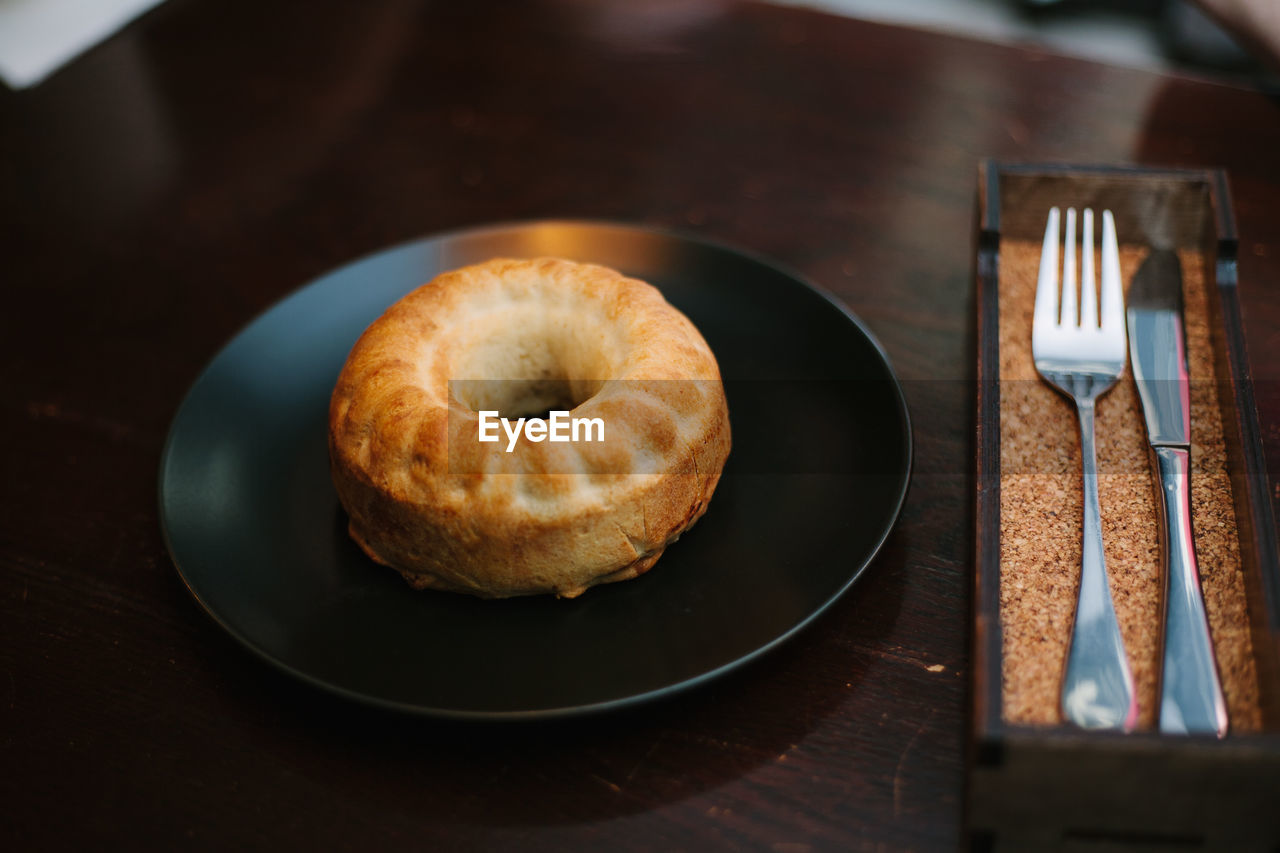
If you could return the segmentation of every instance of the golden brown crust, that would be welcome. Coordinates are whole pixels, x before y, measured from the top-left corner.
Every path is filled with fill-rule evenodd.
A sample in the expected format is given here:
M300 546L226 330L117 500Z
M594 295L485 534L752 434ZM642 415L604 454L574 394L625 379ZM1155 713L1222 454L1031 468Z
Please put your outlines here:
M594 584L636 577L651 567L667 546L703 514L719 479L731 442L726 401L714 356L696 328L652 287L606 268L555 259L498 260L442 274L397 302L360 336L340 375L330 404L329 433L332 479L350 518L351 537L375 560L398 569L412 585L496 597L548 592L572 598ZM604 442L534 443L522 438L510 453L505 435L496 443L477 442L478 414L500 395L548 382L574 396L572 416L604 421Z

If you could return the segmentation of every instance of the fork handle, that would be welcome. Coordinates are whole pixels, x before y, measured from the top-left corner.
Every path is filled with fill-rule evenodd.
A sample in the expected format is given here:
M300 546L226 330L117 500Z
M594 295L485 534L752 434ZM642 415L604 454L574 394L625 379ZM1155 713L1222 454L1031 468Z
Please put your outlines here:
M1108 583L1102 539L1096 460L1093 399L1077 399L1081 439L1084 502L1080 585L1062 692L1062 710L1065 718L1083 728L1131 731L1137 721L1137 704L1132 677Z
M1159 475L1164 576L1164 643L1159 722L1160 730L1165 733L1226 735L1228 722L1225 704L1216 668L1212 643L1202 596L1192 534L1189 493L1189 452L1184 447L1152 447Z

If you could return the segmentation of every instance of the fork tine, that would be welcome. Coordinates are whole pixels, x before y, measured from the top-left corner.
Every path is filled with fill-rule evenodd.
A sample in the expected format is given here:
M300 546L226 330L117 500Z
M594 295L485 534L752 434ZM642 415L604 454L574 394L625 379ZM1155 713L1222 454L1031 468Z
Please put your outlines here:
M1076 213L1075 208L1067 208L1063 246L1063 268L1061 306L1061 325L1075 327L1079 325L1076 294L1077 283L1076 266L1076 241L1075 237Z
M1111 211L1103 210L1101 281L1101 328L1105 331L1111 332L1123 330L1125 321L1122 286L1115 224Z
M1080 295L1081 327L1095 329L1099 326L1094 259L1094 227L1093 212L1091 208L1084 208L1082 218L1081 282Z
M1049 212L1041 255L1033 321L1033 334L1050 328L1058 324L1058 251L1059 209L1053 206Z

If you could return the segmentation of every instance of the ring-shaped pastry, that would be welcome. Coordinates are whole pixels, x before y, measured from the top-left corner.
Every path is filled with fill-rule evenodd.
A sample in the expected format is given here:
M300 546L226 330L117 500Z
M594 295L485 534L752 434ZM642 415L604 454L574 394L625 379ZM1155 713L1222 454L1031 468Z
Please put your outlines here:
M334 485L349 516L350 535L372 559L398 570L414 587L444 589L493 598L542 593L573 597L596 584L634 578L651 568L665 549L704 513L719 480L731 443L727 405L716 360L699 331L652 286L601 266L546 258L530 260L495 260L442 274L397 302L364 332L346 360L331 398L328 440ZM565 441L511 427L556 412L566 412ZM572 420L586 426L574 436Z

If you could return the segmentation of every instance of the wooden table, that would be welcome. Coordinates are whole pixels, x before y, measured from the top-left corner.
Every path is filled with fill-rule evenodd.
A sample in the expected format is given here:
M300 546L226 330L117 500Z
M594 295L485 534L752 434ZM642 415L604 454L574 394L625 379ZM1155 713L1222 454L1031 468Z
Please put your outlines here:
M985 158L1226 167L1241 232L1240 286L1269 459L1280 457L1280 108L1258 92L765 5L727 2L315 3L173 0L32 91L0 93L0 374L4 385L0 448L0 845L8 849L297 849L757 849L778 851L953 848L961 840L972 512L973 241L976 163ZM169 419L199 370L242 325L283 295L356 256L445 228L542 217L598 218L673 227L743 246L793 267L844 300L881 339L904 382L915 422L916 466L909 502L889 545L861 583L795 641L732 676L668 702L584 721L518 727L446 724L385 715L332 698L263 666L199 612L171 566L157 521L156 470Z

